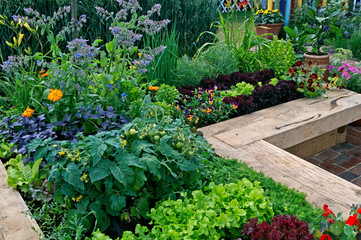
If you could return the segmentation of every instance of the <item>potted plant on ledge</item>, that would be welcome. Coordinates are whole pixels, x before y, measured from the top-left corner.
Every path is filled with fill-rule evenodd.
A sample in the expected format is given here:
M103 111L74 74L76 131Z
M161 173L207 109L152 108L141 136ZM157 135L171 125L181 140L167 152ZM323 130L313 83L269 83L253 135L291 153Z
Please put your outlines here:
M304 59L305 65L313 65L317 64L321 69L327 69L329 65L330 54L325 52L321 52L321 47L324 43L324 41L327 37L330 32L337 33L339 29L336 27L329 24L329 19L337 15L337 11L333 13L328 16L325 15L326 8L320 8L320 6L316 6L316 10L309 6L308 15L312 19L312 23L306 31L307 37L306 43L312 43L312 48L311 52L304 52Z
M279 32L283 24L284 20L282 13L280 13L277 9L275 10L261 10L263 9L256 11L255 20L256 30L257 34L261 36L262 38L273 39L274 35L278 35Z

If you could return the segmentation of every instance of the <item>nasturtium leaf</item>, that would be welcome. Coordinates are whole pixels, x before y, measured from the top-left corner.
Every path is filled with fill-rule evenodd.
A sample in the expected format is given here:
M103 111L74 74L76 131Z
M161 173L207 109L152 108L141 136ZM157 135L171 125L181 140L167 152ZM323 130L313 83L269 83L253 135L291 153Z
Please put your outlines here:
M344 226L344 232L346 235L350 237L354 235L354 232L352 227L346 224Z
M89 176L91 183L95 183L93 182L101 180L109 176L111 173L110 169L114 164L113 162L107 159L101 159L97 166L95 167L91 167L89 170Z
M346 224L341 221L337 221L333 223L330 227L331 232L336 235L341 235L339 234L343 233L344 229L344 225Z
M73 186L81 189L84 190L84 182L80 179L81 177L82 172L80 171L75 163L71 162L71 164L70 162L64 170L63 169L62 176L63 176L65 181Z

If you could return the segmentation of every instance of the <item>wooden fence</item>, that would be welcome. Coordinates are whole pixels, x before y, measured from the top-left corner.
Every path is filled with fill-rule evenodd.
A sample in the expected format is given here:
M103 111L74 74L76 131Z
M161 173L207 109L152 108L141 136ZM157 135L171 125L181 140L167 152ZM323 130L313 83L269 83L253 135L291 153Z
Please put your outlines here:
M288 25L289 20L291 11L296 8L307 4L312 6L314 0L219 0L219 6L218 10L222 12L230 12L234 10L239 11L243 11L250 8L261 5L260 7L264 9L274 10L276 9L280 11L285 17L285 25ZM350 10L361 11L361 0L347 0ZM323 6L327 6L327 0L321 0Z

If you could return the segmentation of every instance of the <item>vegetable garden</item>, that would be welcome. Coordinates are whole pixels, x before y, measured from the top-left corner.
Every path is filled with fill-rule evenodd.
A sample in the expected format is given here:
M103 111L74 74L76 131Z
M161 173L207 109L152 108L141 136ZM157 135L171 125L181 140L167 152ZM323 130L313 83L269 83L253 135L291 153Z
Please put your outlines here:
M7 185L19 191L29 210L25 214L36 220L41 230L37 234L43 239L361 239L361 207L355 202L347 219L332 211L325 202L322 209L307 202L305 194L273 180L241 162L218 156L199 128L302 98L325 98L330 89L346 89L361 93L360 36L361 14L350 9L344 0L330 0L327 5L314 2L293 10L289 24L283 27L278 35L255 33L260 24L284 23L284 16L279 11L263 9L260 3L237 4L239 12L217 13L219 0L165 0L156 2L151 0L79 1L77 6L78 16L72 15L69 1L55 1L28 1L12 3L1 1L0 84L0 158L7 171ZM304 61L303 54L309 51L310 55L332 55L327 67ZM11 229L5 226L4 239ZM2 236L2 223L0 217L0 240Z

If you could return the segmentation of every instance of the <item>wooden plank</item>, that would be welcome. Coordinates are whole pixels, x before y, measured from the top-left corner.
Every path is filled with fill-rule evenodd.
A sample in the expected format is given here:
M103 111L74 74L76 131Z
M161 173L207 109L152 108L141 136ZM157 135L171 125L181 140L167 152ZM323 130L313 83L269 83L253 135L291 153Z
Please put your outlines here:
M344 126L339 128L338 127L337 132L336 143L335 143L336 145L339 144L346 142L347 130L347 125Z
M335 91L338 93L335 97L323 98L318 98L319 102L315 102L302 106L293 106L289 104L286 105L282 104L279 108L267 108L263 117L250 120L248 115L237 118L238 121L248 123L242 126L235 125L226 127L227 131L222 132L214 135L219 139L237 148L243 145L251 143L260 139L264 139L269 142L283 149L288 148L300 143L318 136L340 127L361 118L361 94L357 94L349 91ZM227 123L220 123L224 130ZM283 107L282 112L279 112L280 107Z
M299 157L304 159L312 156L322 151L330 148L336 145L337 138L338 134L337 133L337 129L331 131L301 143L291 147L284 150Z
M262 171L265 175L270 177L293 188L297 189L307 194L307 200L312 204L322 207L323 204L327 204L336 212L343 212L345 218L347 217L350 210L351 205L359 202L361 198L361 188L308 162L285 151L263 140L258 141L238 148L238 150L254 159L263 163L267 168L263 168Z
M0 160L0 225L7 240L32 240L41 239L42 234L40 229L35 220L32 219L24 214L28 209L19 192L12 188L8 186L7 181L7 174L5 168ZM36 231L32 230L33 227Z
M299 109L305 106L309 106L317 103L322 101L322 98L315 98L317 99L309 98L303 98L281 104L276 106L258 111L242 116L204 127L197 130L201 131L206 136L211 136L234 129L235 128L240 128L248 125L252 123L260 121L262 122L266 119L270 118L274 118L279 115L284 114L292 110ZM352 92L345 92L342 90L338 91L332 91L328 92L328 99L334 99L345 94L356 94Z

